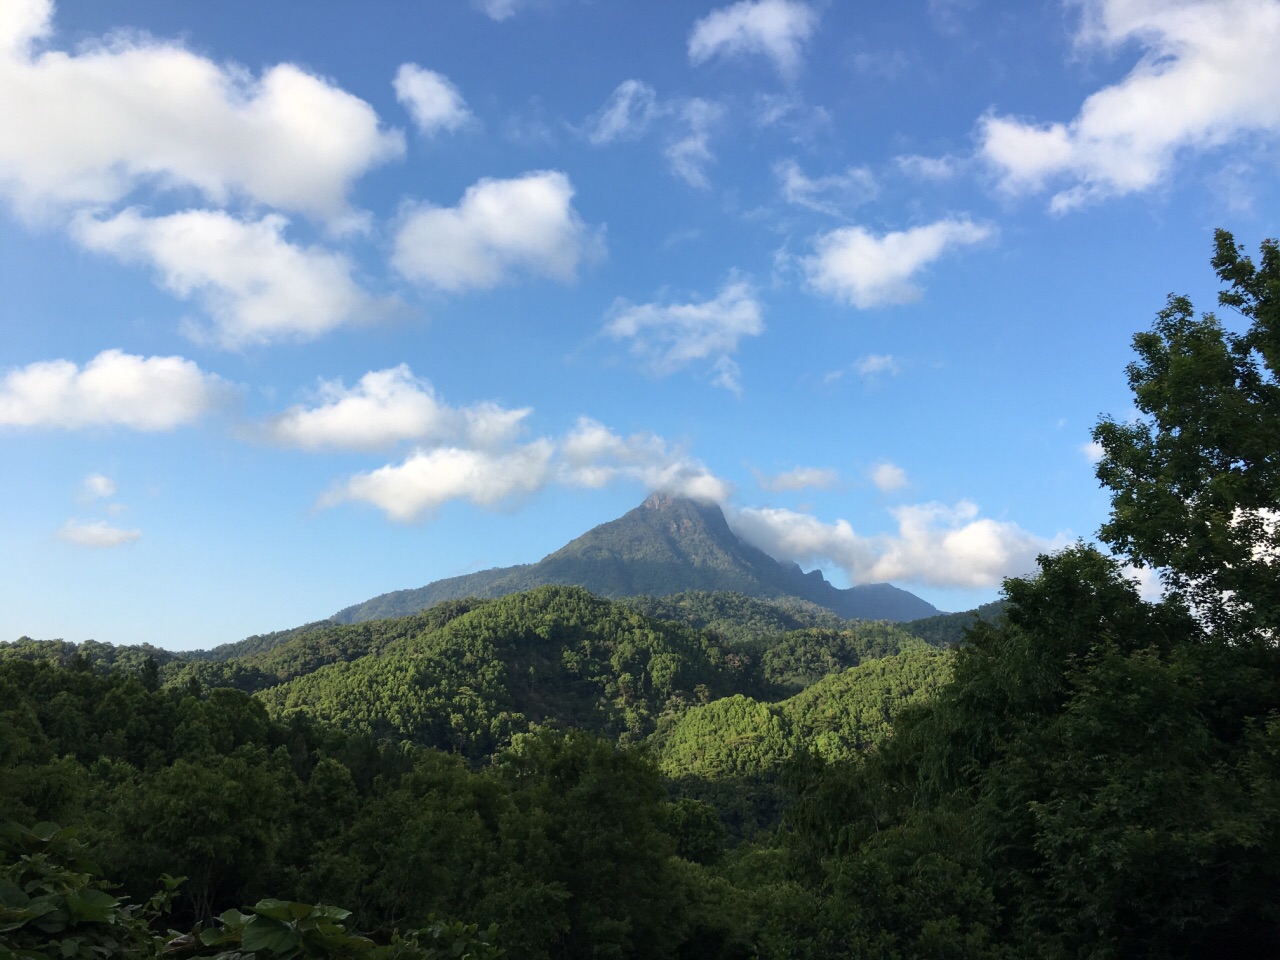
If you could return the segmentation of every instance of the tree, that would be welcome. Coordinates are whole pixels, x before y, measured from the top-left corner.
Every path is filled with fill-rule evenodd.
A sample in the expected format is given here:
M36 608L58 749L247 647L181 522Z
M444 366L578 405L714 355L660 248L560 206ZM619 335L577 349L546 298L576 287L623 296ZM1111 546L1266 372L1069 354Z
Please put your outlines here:
M1280 304L1280 251L1274 239L1263 242L1259 264L1245 255L1227 231L1215 233L1214 269L1228 288L1219 294L1219 304L1237 310L1250 324L1241 334L1229 331L1211 312L1196 318L1189 298L1171 295L1151 331L1134 336L1138 359L1126 369L1141 419L1126 424L1104 417L1092 432L1104 454L1097 467L1097 478L1112 491L1112 518L1100 530L1101 539L1142 566L1157 568L1170 592L1192 604L1207 625L1224 630L1232 639L1270 642L1280 618Z

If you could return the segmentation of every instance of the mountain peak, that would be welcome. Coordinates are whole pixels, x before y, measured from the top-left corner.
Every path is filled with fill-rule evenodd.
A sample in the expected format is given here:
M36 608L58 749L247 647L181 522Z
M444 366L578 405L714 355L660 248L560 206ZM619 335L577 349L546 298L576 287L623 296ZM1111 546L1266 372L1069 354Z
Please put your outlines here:
M578 585L604 597L663 596L692 590L735 592L762 599L797 598L819 604L846 618L906 620L937 614L934 606L890 584L872 584L840 589L827 582L819 570L806 573L797 565L781 563L760 549L742 540L731 530L719 505L665 492L654 493L623 516L593 528L535 564L491 570L437 582L416 590L398 591L339 612L334 618L342 623L412 613L441 600L468 596L497 597L547 584Z

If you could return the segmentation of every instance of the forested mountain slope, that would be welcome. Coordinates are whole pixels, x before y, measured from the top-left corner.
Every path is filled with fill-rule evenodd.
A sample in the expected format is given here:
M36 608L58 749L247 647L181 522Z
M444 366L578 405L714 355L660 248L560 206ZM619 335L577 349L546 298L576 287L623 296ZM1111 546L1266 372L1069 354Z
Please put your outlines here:
M767 704L739 694L686 710L657 736L659 765L665 774L674 778L695 777L707 780L776 776L786 762L806 750L828 761L849 761L871 745L883 742L892 733L893 721L904 706L927 699L950 679L953 656L941 651L926 648L868 661L825 677L788 700Z
M745 660L709 636L673 622L652 620L624 606L591 595L581 588L550 586L480 604L436 629L410 631L363 658L330 664L261 692L262 701L275 713L299 709L347 729L454 750L480 760L532 725L550 722L583 729L610 739L639 739L651 732L660 713L696 699L727 695L751 684Z

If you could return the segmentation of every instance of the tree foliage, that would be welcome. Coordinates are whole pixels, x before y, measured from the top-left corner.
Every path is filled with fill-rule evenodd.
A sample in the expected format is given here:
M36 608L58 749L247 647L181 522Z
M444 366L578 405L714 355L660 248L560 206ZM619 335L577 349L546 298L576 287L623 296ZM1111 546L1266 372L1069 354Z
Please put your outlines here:
M1264 242L1256 265L1224 230L1216 232L1213 266L1227 288L1218 296L1221 305L1237 310L1248 326L1240 333L1230 331L1212 313L1196 317L1190 299L1172 295L1152 329L1133 338L1138 359L1128 366L1128 380L1141 418L1127 424L1104 418L1093 432L1104 453L1097 467L1098 478L1112 491L1112 516L1099 532L1103 540L1141 565L1158 569L1167 586L1193 604L1211 626L1236 636L1270 640L1280 614L1280 340L1280 252L1275 241Z

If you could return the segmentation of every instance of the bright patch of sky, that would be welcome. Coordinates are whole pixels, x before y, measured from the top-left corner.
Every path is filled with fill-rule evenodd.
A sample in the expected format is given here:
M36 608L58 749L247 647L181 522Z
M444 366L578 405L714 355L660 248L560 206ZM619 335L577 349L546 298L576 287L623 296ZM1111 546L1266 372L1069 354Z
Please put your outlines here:
M1093 533L1107 512L1088 431L1100 413L1127 418L1130 342L1174 291L1212 309L1211 231L1221 225L1249 247L1280 231L1280 0L1077 0L1017 6L990 1L869 5L777 0L662 5L631 0L456 0L408 5L5 1L0 7L0 444L0 641L27 635L196 648L314 620L373 595L487 567L532 561L661 489L719 501L735 530L779 558L821 568L838 585L889 580L949 610L995 599L1003 577L1029 572L1037 553Z

